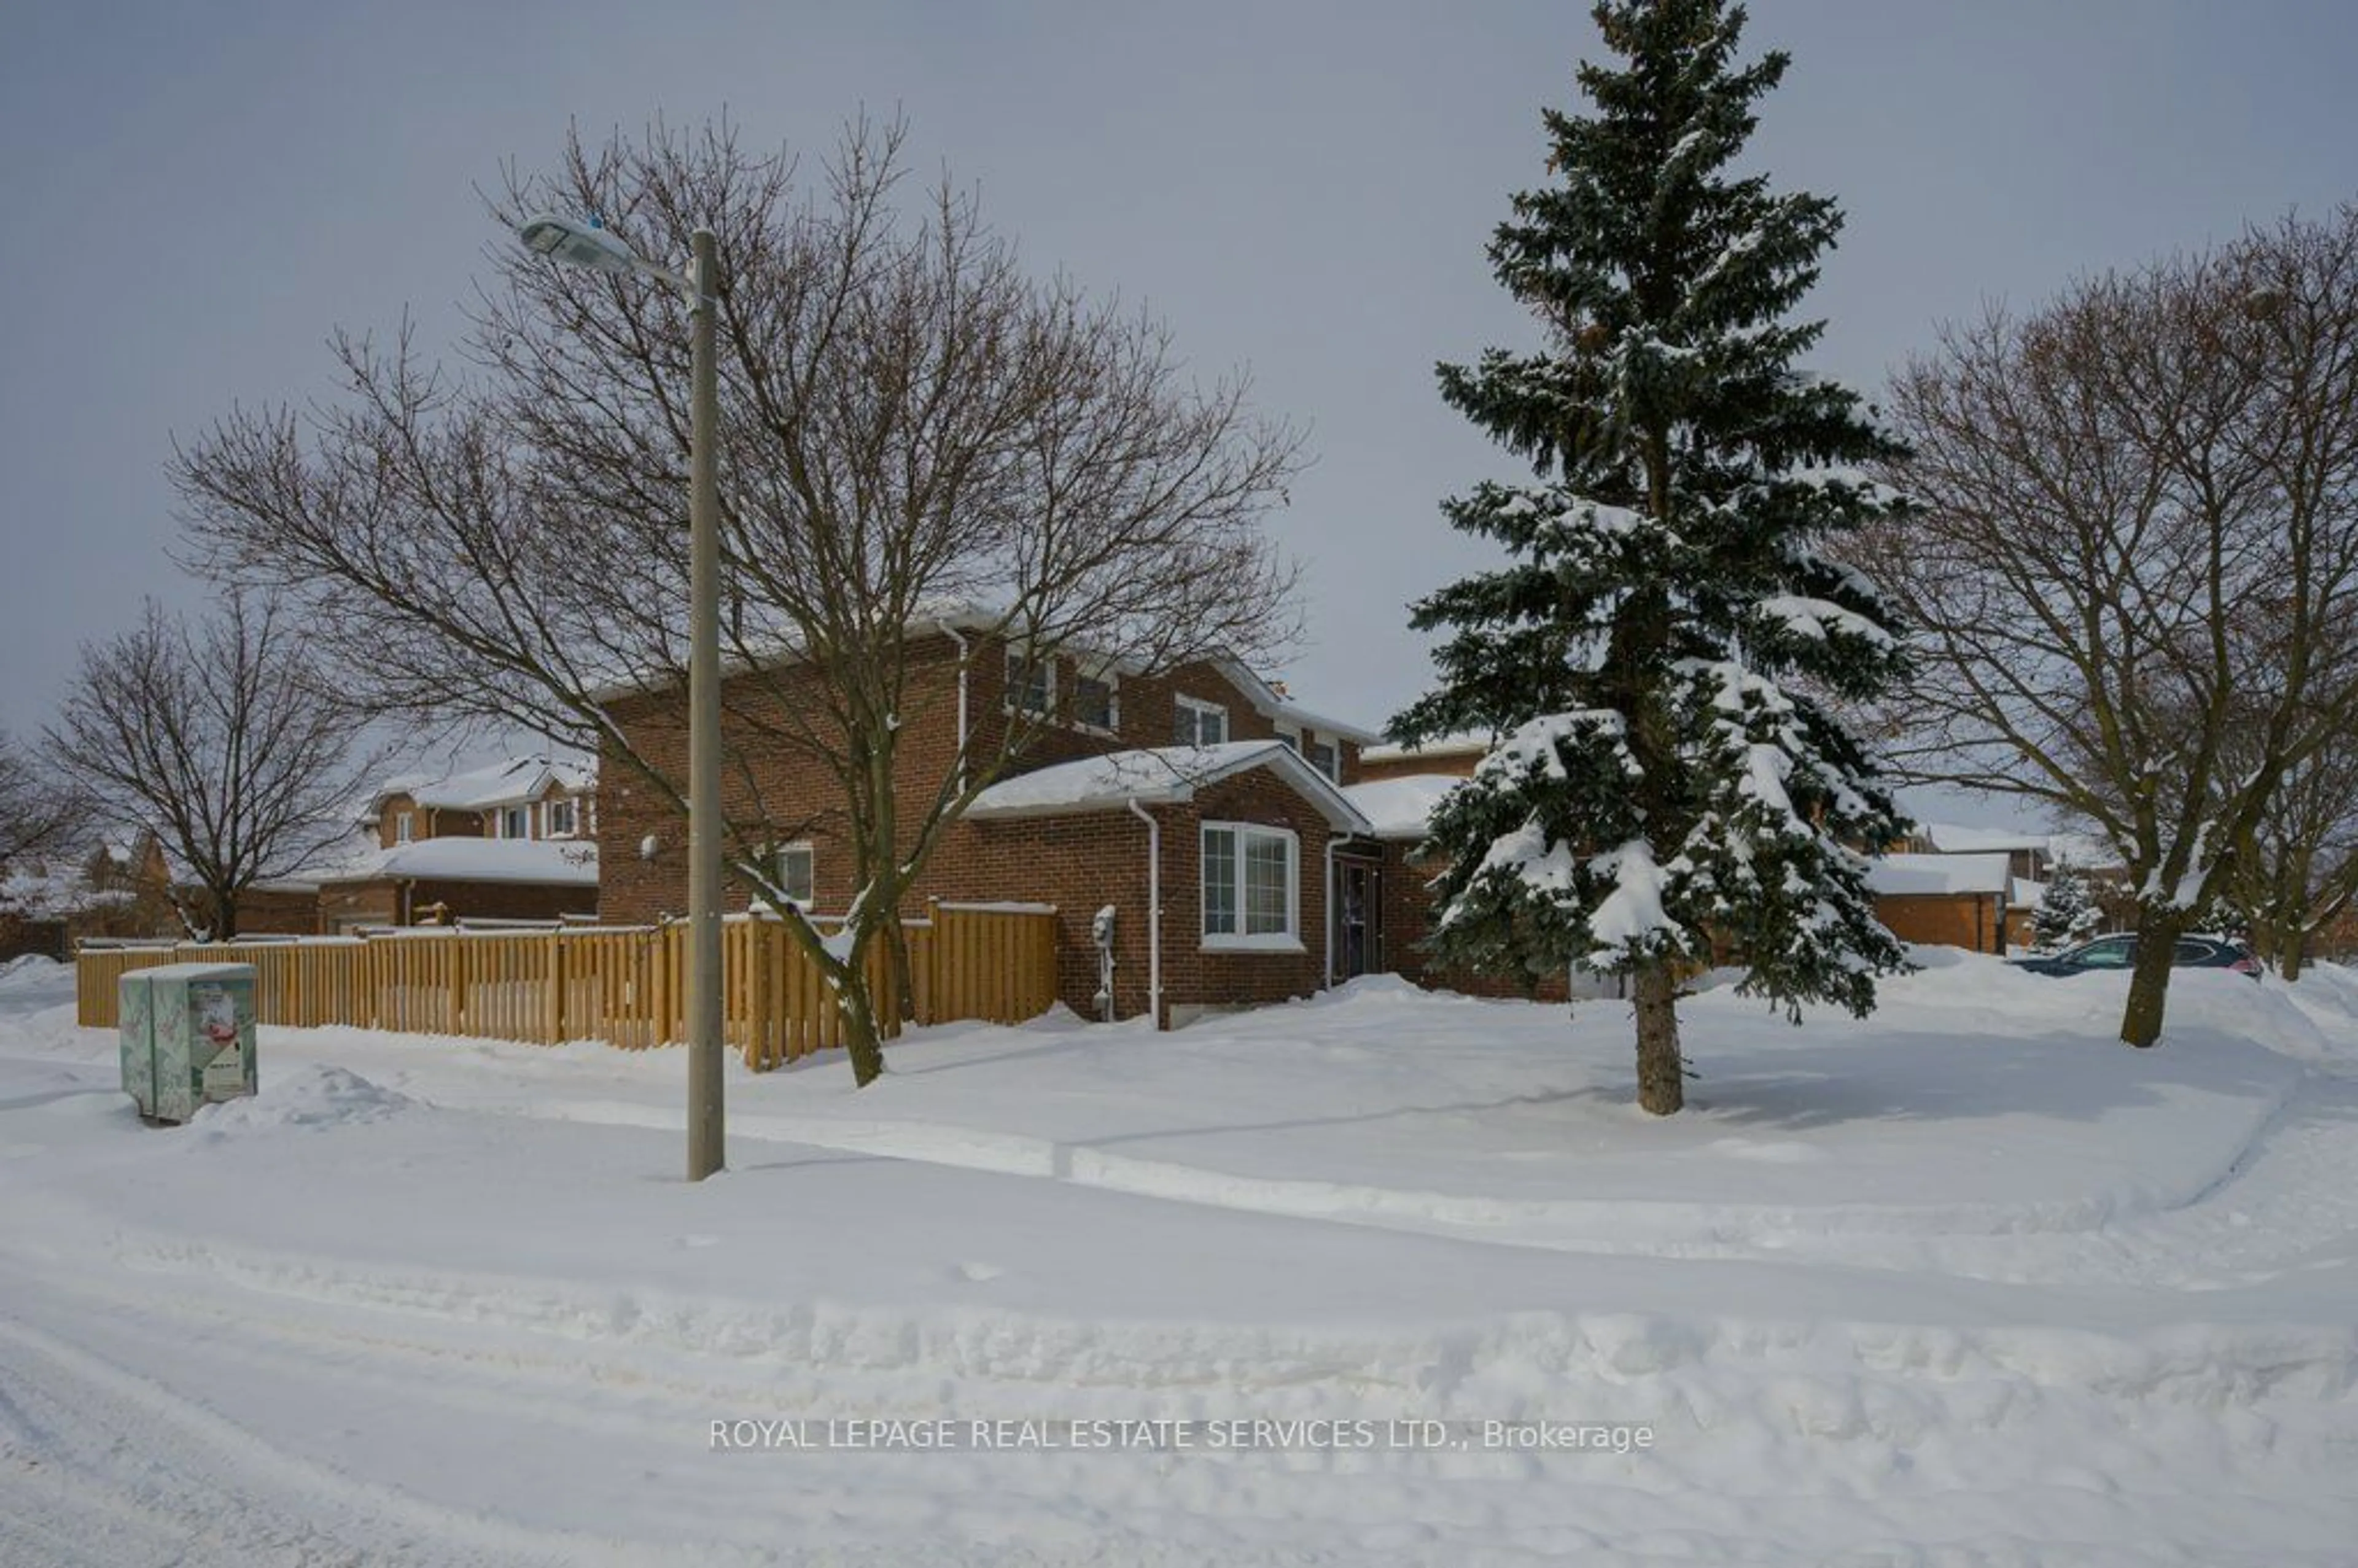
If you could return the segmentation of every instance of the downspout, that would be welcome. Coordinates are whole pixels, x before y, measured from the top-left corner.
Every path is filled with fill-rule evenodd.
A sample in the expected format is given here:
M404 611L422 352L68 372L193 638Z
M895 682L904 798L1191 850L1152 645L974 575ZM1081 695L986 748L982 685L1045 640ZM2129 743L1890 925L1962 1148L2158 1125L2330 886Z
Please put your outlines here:
M1324 897L1325 955L1322 989L1331 989L1335 984L1335 933L1338 916L1335 856L1336 836L1330 830L1325 838L1324 849L1325 869Z
M957 793L963 796L967 787L968 769L969 641L946 620L938 622L940 630L956 643L958 650L958 671L957 701Z
M1134 797L1126 802L1129 811L1147 825L1149 832L1148 924L1150 946L1149 964L1150 1014L1157 1030L1163 1028L1161 953L1162 916L1160 895L1160 822Z

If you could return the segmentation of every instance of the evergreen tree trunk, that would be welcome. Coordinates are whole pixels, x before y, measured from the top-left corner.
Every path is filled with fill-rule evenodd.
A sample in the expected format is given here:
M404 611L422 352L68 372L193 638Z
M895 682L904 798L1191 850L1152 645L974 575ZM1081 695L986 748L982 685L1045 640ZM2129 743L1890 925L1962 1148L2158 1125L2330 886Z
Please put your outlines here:
M2164 1020L2167 994L2177 940L2184 926L2183 913L2161 914L2148 907L2142 910L2137 929L2136 957L2120 1035L2126 1044L2140 1048L2150 1047L2158 1042Z
M1683 1071L1675 1010L1676 979L1668 962L1647 963L1633 972L1638 1058L1639 1104L1649 1113L1666 1116L1679 1112L1683 1106Z

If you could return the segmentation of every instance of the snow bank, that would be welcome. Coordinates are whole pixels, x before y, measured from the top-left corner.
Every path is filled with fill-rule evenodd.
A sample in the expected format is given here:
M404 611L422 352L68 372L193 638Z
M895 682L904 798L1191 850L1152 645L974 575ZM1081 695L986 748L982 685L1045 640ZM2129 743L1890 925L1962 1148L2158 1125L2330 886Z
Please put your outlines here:
M309 1062L274 1073L265 1069L255 1096L200 1107L189 1124L219 1136L283 1129L331 1130L383 1120L413 1107L411 1098L341 1068Z

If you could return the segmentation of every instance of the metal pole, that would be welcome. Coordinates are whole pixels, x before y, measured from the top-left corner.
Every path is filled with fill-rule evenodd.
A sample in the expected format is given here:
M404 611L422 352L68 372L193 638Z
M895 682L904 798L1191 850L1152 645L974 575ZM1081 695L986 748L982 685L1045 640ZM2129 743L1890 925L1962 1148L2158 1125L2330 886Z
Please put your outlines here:
M725 1165L722 1057L722 945L721 913L724 828L720 794L720 676L719 654L719 528L717 487L716 241L710 229L693 232L693 328L690 554L689 959L687 997L688 1047L688 1180L700 1181Z

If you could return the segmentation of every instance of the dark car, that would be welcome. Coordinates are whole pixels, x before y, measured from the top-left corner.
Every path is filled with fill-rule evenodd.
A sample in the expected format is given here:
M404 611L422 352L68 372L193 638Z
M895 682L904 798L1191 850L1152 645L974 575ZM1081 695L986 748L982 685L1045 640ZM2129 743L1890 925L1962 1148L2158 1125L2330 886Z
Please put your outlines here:
M2014 960L2015 966L2029 973L2054 976L2130 969L2136 960L2136 937L2132 934L2119 934L2097 938L2053 955ZM2257 980L2260 968L2246 949L2237 943L2216 937L2189 936L2177 939L2172 968L2204 968L2231 969Z

